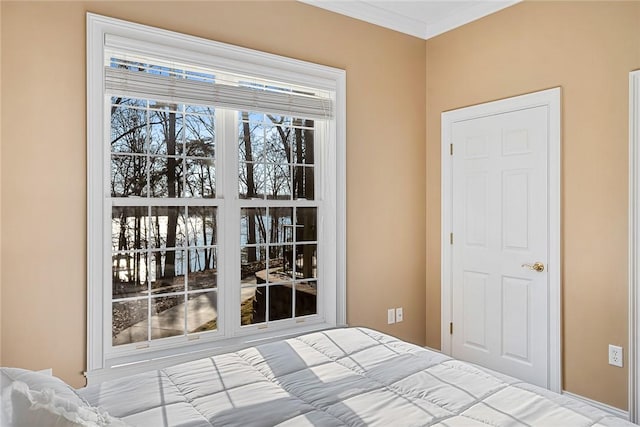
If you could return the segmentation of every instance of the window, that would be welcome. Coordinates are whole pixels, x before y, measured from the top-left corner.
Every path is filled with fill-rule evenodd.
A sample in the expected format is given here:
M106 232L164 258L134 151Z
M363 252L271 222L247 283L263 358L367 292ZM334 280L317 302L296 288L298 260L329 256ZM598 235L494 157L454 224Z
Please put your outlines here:
M90 383L138 369L141 363L154 367L197 357L202 352L227 351L254 341L345 324L344 271L344 71L88 14L88 375Z

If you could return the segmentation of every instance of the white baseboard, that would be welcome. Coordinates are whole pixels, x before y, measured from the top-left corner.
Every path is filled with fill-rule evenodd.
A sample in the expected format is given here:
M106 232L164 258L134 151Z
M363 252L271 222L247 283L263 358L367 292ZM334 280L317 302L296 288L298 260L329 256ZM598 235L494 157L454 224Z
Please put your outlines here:
M623 419L629 420L629 412L620 409L588 398L563 390L562 394L587 404L595 407L610 414Z

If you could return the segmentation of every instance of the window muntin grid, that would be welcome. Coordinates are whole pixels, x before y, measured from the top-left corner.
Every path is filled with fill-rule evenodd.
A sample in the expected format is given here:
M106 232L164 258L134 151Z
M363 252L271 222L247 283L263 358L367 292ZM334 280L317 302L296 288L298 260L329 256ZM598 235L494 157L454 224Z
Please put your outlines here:
M216 329L218 312L217 254L216 207L196 205L199 198L215 197L216 147L216 111L209 107L162 103L153 100L111 97L111 190L113 209L112 256L112 294L113 346L142 342ZM267 234L258 232L251 237L241 232L241 249L240 326L258 325L280 320L294 320L318 314L318 277L317 204L315 200L314 121L260 113L236 112L238 139L239 189L248 178L242 176L242 165L262 166L264 192L254 190L252 199L262 199L265 206L261 208L274 221ZM208 220L209 228L199 238L190 236L189 218L193 212L207 209L214 213ZM214 308L215 316L199 326L190 312L194 298ZM174 316L184 319L181 326L163 324L161 314L165 312L180 309ZM206 162L208 170L198 175L183 171L190 161ZM264 271L252 271L256 282L246 281L247 262L263 262ZM140 206L118 205L127 198L146 199L147 203ZM137 321L123 330L117 323L128 316ZM156 199L174 199L175 205L153 205ZM195 175L200 186L194 186L188 177ZM283 180L288 183L289 192L281 192ZM241 224L247 216L243 214L249 208L241 208ZM170 161L175 175L166 174ZM283 202L288 201L287 207L269 205ZM263 216L258 214L257 219L258 229ZM118 171L124 164L126 173ZM176 230L170 238L169 229ZM206 228L204 218L199 223Z
M239 162L238 179L239 186L238 190L240 199L305 200L315 200L315 125L314 120L244 111L238 113L238 158Z
M111 168L110 192L112 197L156 197L174 198L185 197L214 198L216 191L215 167L216 157L216 149L215 110L211 107L192 106L181 104L172 104L150 100L115 97L111 98L111 129L110 134Z
M300 206L287 206L245 207L241 209L240 253L240 295L241 325L267 324L275 320L294 319L317 314L318 276L317 207Z
M208 107L163 103L148 99L135 99L110 96L111 115L110 142L110 200L112 207L111 231L112 345L116 346L217 329L218 307L218 241L217 237L218 207L207 204L198 205L198 200L216 198L216 152L215 109ZM157 204L158 199L173 199L172 205ZM145 201L138 206L131 206L127 199Z

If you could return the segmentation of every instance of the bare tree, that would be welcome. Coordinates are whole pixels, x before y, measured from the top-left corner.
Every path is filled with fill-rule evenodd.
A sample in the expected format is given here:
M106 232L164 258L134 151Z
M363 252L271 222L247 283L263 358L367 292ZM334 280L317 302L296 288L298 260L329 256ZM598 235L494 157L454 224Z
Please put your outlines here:
M304 141L305 148L304 155L304 163L307 165L313 165L315 160L314 157L314 133L313 128L314 124L313 120L305 120ZM312 277L314 249L315 245L305 245L303 251L303 277ZM307 199L314 199L314 167L305 167L305 195ZM312 240L316 221L315 215L305 215L303 221L303 233L305 241Z
M174 198L177 196L176 191L176 158L174 157L176 153L176 117L175 110L178 106L172 105L168 108L174 110L168 113L168 120L163 121L163 125L165 132L165 139L167 146L167 156L168 154L166 175L167 177L167 182L168 198ZM168 209L167 238L167 248L172 248L176 246L176 237L178 217L176 209ZM175 277L175 251L168 250L166 253L164 277Z
M248 112L242 112L242 117L243 139L245 158L244 157L247 172L246 181L247 194L246 195L247 199L250 199L256 196L255 192L254 171L251 138L251 131L249 123L249 117ZM250 214L247 220L248 222L248 243L256 243L256 230L255 215ZM255 262L257 258L256 255L256 247L248 247L248 262Z

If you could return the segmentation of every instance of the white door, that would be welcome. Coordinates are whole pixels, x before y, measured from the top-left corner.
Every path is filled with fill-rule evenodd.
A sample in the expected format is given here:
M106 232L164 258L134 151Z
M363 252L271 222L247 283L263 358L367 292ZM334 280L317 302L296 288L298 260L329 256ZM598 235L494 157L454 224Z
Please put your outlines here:
M451 276L452 319L451 352L454 357L472 362L544 387L549 387L549 277L547 268L549 261L548 150L549 144L549 106L538 106L451 123L451 140L453 147L451 158L452 217Z

